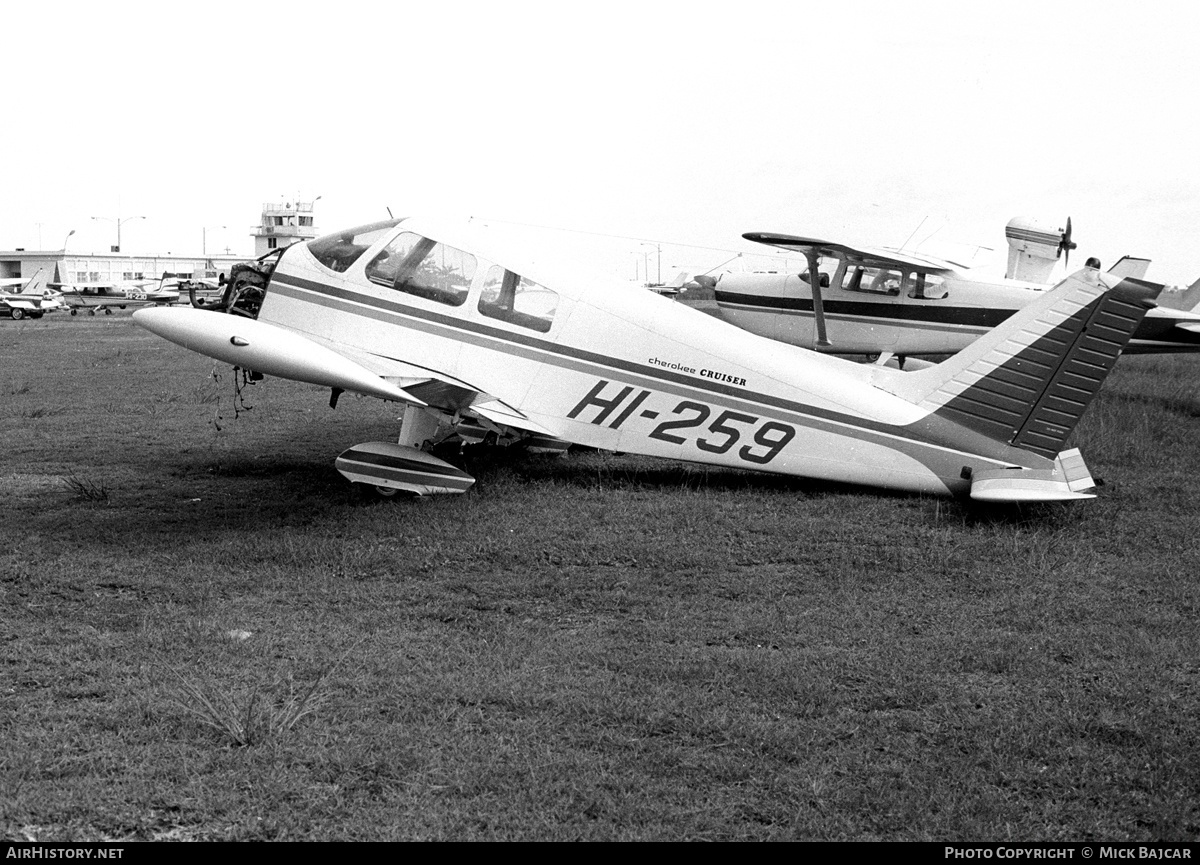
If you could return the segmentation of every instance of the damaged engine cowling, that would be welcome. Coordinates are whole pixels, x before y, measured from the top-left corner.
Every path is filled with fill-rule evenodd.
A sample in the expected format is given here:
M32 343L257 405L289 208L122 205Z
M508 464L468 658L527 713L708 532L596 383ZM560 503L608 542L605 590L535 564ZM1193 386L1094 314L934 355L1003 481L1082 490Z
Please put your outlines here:
M225 287L219 298L208 300L196 297L196 284L188 284L189 299L192 306L199 309L240 315L254 319L258 316L265 294L266 289L283 249L278 249L254 261L238 263L232 266L228 277L221 276L219 285Z

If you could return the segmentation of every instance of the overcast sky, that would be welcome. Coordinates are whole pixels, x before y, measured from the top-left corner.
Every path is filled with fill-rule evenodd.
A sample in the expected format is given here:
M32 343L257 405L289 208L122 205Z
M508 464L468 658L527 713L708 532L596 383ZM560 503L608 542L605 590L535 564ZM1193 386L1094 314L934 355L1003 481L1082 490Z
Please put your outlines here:
M943 225L931 242L967 241L1004 250L1004 223L1017 214L1073 223L1079 256L1098 255L1106 264L1125 253L1151 257L1150 279L1190 284L1200 273L1200 168L1195 135L1200 101L1200 5L1193 2L845 2L500 2L139 3L115 2L25 3L5 11L3 97L7 127L1 139L0 248L59 248L70 229L70 250L103 251L115 241L115 219L139 215L122 229L125 252L197 253L206 229L209 248L251 253L250 231L265 201L317 197L317 227L331 230L387 217L435 211L567 229L546 242L615 244L582 232L738 250L745 231L776 231L891 246ZM646 248L624 239L622 253L605 264L631 278ZM664 270L722 258L673 245L664 254Z

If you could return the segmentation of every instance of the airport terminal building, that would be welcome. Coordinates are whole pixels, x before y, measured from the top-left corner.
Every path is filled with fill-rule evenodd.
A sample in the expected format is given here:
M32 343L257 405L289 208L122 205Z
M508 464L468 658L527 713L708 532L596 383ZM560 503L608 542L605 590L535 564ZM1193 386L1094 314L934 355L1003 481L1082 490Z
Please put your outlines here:
M46 270L50 283L100 283L159 278L165 273L184 278L216 280L222 274L227 275L232 265L246 260L246 255L216 255L202 253L198 255L128 255L115 247L108 253L80 253L64 249L54 250L0 249L0 278L30 278L41 269ZM264 203L260 224L252 227L250 233L255 239L255 258L278 248L316 237L312 202Z

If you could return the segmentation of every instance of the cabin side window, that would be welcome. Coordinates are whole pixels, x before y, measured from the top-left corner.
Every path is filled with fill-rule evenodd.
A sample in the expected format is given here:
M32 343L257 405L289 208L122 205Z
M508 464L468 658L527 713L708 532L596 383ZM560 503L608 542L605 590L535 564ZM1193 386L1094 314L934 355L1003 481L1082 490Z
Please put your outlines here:
M398 220L389 220L357 227L318 238L307 243L309 250L319 263L336 272L345 273L365 251L398 223ZM273 243L270 248L275 248Z
M944 287L944 281L941 277L916 271L909 274L909 283L911 287L908 296L917 299L941 299L947 296L948 292Z
M905 277L901 271L892 269L868 267L851 264L848 269L843 288L848 291L858 291L889 296L899 296Z
M558 304L558 294L550 289L499 266L492 266L485 275L478 307L479 312L485 316L544 333L550 330Z
M391 241L366 267L366 278L377 284L450 306L459 306L464 303L477 267L476 256L411 232L403 232Z

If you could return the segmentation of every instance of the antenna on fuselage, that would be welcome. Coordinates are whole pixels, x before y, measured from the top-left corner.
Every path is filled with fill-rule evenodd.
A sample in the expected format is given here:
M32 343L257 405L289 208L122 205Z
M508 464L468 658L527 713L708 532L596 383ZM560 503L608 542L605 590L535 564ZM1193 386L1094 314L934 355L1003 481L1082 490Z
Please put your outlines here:
M385 206L385 208L387 211L390 219L394 219L392 212L389 207Z

